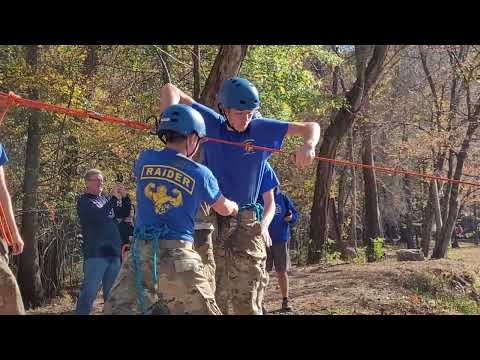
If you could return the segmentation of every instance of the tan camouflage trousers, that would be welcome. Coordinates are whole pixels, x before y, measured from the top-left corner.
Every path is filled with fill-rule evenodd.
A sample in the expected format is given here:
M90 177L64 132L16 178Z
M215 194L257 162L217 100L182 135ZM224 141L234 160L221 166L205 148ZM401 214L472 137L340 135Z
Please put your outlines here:
M204 273L209 283L213 293L215 293L216 287L215 274L216 270L216 266L214 258L212 239L212 230L204 229L196 229L195 232L195 241L194 245L195 251L199 254L204 265Z
M216 283L215 279L216 265L214 256L212 239L216 236L216 216L205 203L203 204L196 215L195 224L194 248L201 257L204 267L205 275L209 282L214 293L216 290Z
M218 235L214 242L214 251L216 266L216 297L217 303L224 314L228 314L229 299L233 306L233 312L237 315L262 315L262 307L264 292L268 283L268 274L266 270L266 244L261 232L260 224L253 211L242 211L240 215L240 221L234 218L218 216Z
M14 275L9 267L8 248L5 241L0 238L0 315L24 315L25 313L24 307L20 291Z
M140 240L138 244L138 248L142 286L144 290L144 300L147 314L164 315L178 315L182 314L203 315L222 315L215 301L214 294L204 273L204 266L198 253L191 248L191 244L182 241L160 240L156 250L157 258L156 266L157 272L157 283L153 282L152 242ZM109 298L104 308L104 314L139 314L138 294L135 284L135 273L133 263L133 249L128 253L110 293ZM177 248L164 248L171 245L181 243L185 247Z

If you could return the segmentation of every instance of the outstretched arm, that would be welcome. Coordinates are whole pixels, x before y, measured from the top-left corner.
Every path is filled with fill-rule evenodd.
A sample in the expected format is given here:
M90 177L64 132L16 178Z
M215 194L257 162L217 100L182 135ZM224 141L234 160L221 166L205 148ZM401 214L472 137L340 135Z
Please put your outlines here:
M162 113L168 106L173 105L179 104L192 105L194 101L192 98L179 89L175 85L168 83L161 88L160 93L161 98L160 103L160 113Z
M315 148L320 138L320 127L317 123L313 122L306 122L304 123L289 123L287 132L286 136L299 136L303 137L304 141L304 145L300 148L295 151L295 160L297 167L304 168L312 164L315 156Z
M7 224L12 234L12 239L14 242L12 252L13 255L17 255L23 252L24 243L22 239L15 221L13 209L10 196L7 188L5 179L3 166L0 166L0 199L1 205L4 211Z

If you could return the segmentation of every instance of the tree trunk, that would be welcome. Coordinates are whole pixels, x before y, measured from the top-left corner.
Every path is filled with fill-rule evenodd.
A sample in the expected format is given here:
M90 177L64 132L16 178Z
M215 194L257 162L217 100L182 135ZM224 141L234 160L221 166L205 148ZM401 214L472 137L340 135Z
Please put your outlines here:
M435 206L437 201L439 207L437 211L441 212L440 207L438 191L438 188L435 190L433 182L430 182L429 191L429 196L427 204L424 210L424 215L422 229L422 249L425 256L427 257L429 253L430 249L431 237L433 222L435 214ZM443 169L445 161L445 153L440 152L434 165L434 174L438 176ZM440 219L440 227L436 226L436 235L441 231L442 223L441 217ZM438 223L439 220L435 219Z
M403 180L404 184L404 190L406 202L406 218L405 216L407 232L406 230L407 244L407 249L416 249L417 247L413 234L414 233L413 228L413 221L412 217L413 213L413 207L411 198L412 196L411 185L411 181L410 176L406 175Z
M447 253L448 245L451 239L459 209L458 199L459 189L459 183L455 183L450 185L450 194L449 199L448 214L443 224L442 230L437 241L432 257L436 259L445 258ZM460 151L458 152L456 165L453 178L460 181L462 174L465 160L467 156L470 143L475 132L479 125L478 122L478 118L480 114L480 96L474 109L474 114L468 117L469 123L468 128L464 139L462 143Z
M403 179L403 187L405 196L406 206L406 214L405 218L406 222L406 231L407 249L417 249L416 241L414 239L413 222L412 218L413 212L412 197L411 184L411 180L409 176L405 175ZM406 143L408 136L407 132L406 125L404 125L402 141ZM406 109L403 110L406 111Z
M100 45L88 45L87 48L87 55L84 61L83 65L83 69L82 71L84 76L91 76L94 72L97 66L98 62L98 52L100 48Z
M194 45L192 59L193 57L193 73L194 85L193 98L197 101L201 100L200 99L200 94L201 86L200 79L201 81L200 72L200 54L199 45Z
M360 109L363 101L371 87L377 80L382 70L388 46L381 45L379 46L355 46L355 50L357 74L356 80L352 87L345 95L346 105L335 116L333 120L326 130L319 152L319 156L330 158L335 158L338 145L356 118L356 114ZM327 231L326 220L328 217L328 200L333 176L334 168L331 164L324 162L319 162L317 166L314 196L311 214L310 237L313 241L309 243L307 261L311 264L319 261L322 256L322 250L326 239Z
M424 209L424 213L422 225L422 238L421 247L425 257L429 257L428 256L430 250L431 236L433 224L434 214L433 203L434 201L433 186L431 182L429 190L429 196L426 207ZM437 227L436 232L438 233L442 229Z
M334 248L341 253L341 258L344 260L348 260L348 256L346 250L346 246L342 239L341 234L341 230L340 225L338 221L337 213L333 197L329 202L330 206L329 217L329 231L331 238L335 240Z
M351 243L356 249L358 245L357 240L357 212L356 214L357 206L357 186L356 173L356 169L353 165L351 168L352 186L351 190L352 192L352 201L351 224ZM348 159L353 162L354 161L353 152L354 136L352 127L348 132Z
M166 83L171 82L170 75L171 69L170 58L163 53L161 51L159 54L159 59L161 63L161 66L163 70L162 73L162 77L163 83ZM169 45L160 45L160 47L164 52L168 53L169 51Z
M452 189L452 183L448 183L444 185L446 189L441 201L442 221L444 224L446 220L448 215L448 207ZM455 154L451 151L450 150L448 161L448 167L449 165L447 177L450 179L452 178L454 166L454 158Z
M344 216L344 212L345 204L349 194L349 189L347 189L347 174L348 170L346 167L341 170L341 173L339 181L339 191L337 209L338 207L338 223L341 231L343 228Z
M334 166L326 162L319 162L317 166L315 189L313 204L311 214L310 236L313 241L309 247L307 261L311 264L319 261L322 255L323 247L325 243L327 235L328 204L332 179L334 175ZM336 149L338 141L338 131L330 126L327 131L331 131L333 136L326 134L319 152L320 156L331 158L335 158L336 154Z
M371 241L379 237L383 237L383 232L381 224L376 177L375 171L371 169L363 169L365 193L365 233L367 241ZM362 161L363 164L374 165L372 139L371 131L367 129L364 134L362 140L363 144Z
M476 200L473 204L474 222L475 229L474 232L474 241L475 245L479 246L479 240L478 221L477 203Z
M445 227L446 222L449 215L450 207L450 201L452 189L452 183L448 183L443 185L444 191L443 197L440 201L440 205L442 218L441 223L442 221L442 228L436 232L435 236L435 240L434 253L438 254L438 253L442 252L440 251L441 245L440 246L442 235L446 228ZM453 164L454 160L453 159L455 155L452 151L450 151L448 161L448 167L449 165L448 172L447 176L450 180L452 177L454 165ZM432 252L432 257L434 256Z
M233 76L235 76L239 73L243 60L247 54L248 45L222 45L216 58L200 97L200 103L218 110L216 96L223 81Z
M442 217L439 199L438 188L436 180L433 180L432 183L433 197L433 201L435 216L436 227L437 229L441 229L443 225L442 221Z
M447 253L448 246L451 240L451 237L454 230L455 223L458 213L459 208L458 199L458 192L459 188L458 184L453 184L451 187L449 202L448 207L448 214L442 228L440 233L438 235L437 240L432 256L433 259L445 258ZM460 153L457 157L457 164L454 179L460 180L466 153Z
M233 76L237 75L241 68L242 63L248 49L248 45L226 45L221 46L216 58L213 66L210 72L200 97L200 102L205 105L216 110L218 110L216 99L216 95L218 92L223 81ZM198 162L202 162L203 153L202 148L204 146L200 145L199 149L193 159Z
M24 195L22 207L22 236L25 243L24 251L20 256L18 278L23 300L26 308L41 305L44 295L44 291L40 274L38 243L36 236L37 228L37 214L35 210L37 206L37 194L40 160L40 111L32 108L28 122L28 128L26 150L25 173L24 178L23 189ZM25 47L26 55L26 61L33 71L36 72L39 55L39 47L35 45ZM34 100L39 99L38 89L32 87L30 90L29 98Z

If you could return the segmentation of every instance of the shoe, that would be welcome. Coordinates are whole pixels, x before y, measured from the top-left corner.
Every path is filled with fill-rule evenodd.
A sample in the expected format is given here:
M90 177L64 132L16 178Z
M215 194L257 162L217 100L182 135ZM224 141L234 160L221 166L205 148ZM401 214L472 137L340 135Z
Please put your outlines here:
M292 308L289 303L289 299L288 298L284 298L282 302L282 311L286 311L287 312L292 311Z

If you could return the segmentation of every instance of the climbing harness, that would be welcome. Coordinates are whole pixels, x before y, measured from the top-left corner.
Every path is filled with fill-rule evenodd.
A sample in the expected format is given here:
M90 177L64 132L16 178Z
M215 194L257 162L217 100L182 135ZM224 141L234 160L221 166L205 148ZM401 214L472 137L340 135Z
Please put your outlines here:
M253 210L256 216L256 221L261 221L263 217L263 213L264 209L262 205L258 203L251 203L240 207L237 216L237 223L240 223L240 213L245 210Z
M142 240L151 242L152 262L152 279L154 286L157 284L158 277L157 270L157 258L158 240L165 239L166 235L180 239L181 234L173 230L165 224L160 228L149 225L139 227L135 227L134 231L132 253L132 257L135 276L135 284L139 306L139 310L141 314L146 314L147 310L145 305L144 288L142 284L141 262L139 250L139 241Z

